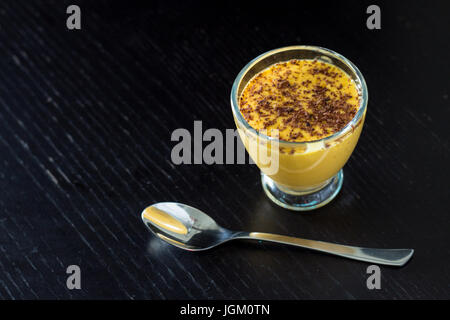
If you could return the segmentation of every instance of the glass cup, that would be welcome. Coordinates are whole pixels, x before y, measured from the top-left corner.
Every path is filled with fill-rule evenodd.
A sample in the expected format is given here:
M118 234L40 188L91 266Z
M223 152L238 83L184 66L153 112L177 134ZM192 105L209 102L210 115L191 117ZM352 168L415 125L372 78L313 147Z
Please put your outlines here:
M343 167L353 151L358 141L364 122L368 100L368 91L364 78L356 66L343 56L331 50L314 46L290 46L269 51L259 56L247 64L238 75L233 84L231 94L231 105L234 118L240 137L250 156L260 169L262 185L265 192L272 201L284 208L299 211L313 210L326 204L336 197L342 187L343 179ZM360 106L354 118L341 130L330 136L317 140L305 142L292 142L280 140L275 136L270 136L263 132L258 132L249 125L239 111L239 99L248 82L258 73L274 64L293 59L316 59L336 66L348 74L357 86L360 97Z

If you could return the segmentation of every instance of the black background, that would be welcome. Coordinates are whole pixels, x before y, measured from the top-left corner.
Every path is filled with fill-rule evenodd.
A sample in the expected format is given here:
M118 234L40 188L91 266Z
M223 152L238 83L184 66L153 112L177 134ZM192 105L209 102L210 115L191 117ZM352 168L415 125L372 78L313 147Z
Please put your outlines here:
M7 1L0 3L0 299L192 299L450 299L449 198L450 120L449 2L421 1L282 2L228 3L183 1ZM257 167L249 165L174 165L171 161L171 132L178 127L193 131L193 120L203 120L203 128L234 128L229 101L232 82L243 66L257 55L274 48L298 44L318 45L337 51L353 61L364 74L369 90L369 105L364 129L356 150L345 167L344 187L331 204L310 214L300 214L278 208L268 200L261 189ZM251 242L232 242L207 252L189 254L152 237L139 219L141 210L158 201L176 201L196 206L214 217L220 225L234 229L271 232L368 247L410 247L416 250L413 259L403 268L381 267L382 290L367 290L367 264L291 247ZM82 267L82 290L66 289L66 267L74 263ZM66 28L67 5L78 4L82 12L82 30L70 31ZM382 30L366 29L366 7L378 3L382 14Z

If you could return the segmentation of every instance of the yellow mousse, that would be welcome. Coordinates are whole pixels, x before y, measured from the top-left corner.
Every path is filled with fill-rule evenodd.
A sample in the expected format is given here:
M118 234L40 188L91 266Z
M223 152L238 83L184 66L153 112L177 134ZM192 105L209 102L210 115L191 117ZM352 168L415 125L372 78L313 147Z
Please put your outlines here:
M320 188L340 170L349 158L360 136L365 115L347 131L346 125L356 116L360 101L358 88L352 79L342 70L336 66L317 60L295 60L275 64L257 74L247 84L239 98L239 109L246 122L256 130L269 136L276 136L273 129L277 129L280 142L275 148L272 143L254 135L244 127L238 126L241 137L251 157L260 168L264 172L279 185L298 192L308 192ZM269 164L259 158L262 152L248 146L251 139L259 139L259 148L266 148L265 152L278 161L278 171L265 172Z

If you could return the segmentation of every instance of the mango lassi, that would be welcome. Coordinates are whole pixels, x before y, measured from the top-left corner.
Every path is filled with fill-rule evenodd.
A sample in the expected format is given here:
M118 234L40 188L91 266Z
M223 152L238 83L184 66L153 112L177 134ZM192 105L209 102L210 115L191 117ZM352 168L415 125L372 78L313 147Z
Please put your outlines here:
M298 211L313 210L330 202L339 192L343 183L343 167L355 148L362 130L368 103L368 91L363 76L354 64L341 55L331 50L315 46L299 45L275 49L260 55L251 61L243 68L234 81L231 92L231 105L234 119L241 139L248 153L261 171L261 180L264 192L273 202L285 208Z
M355 117L359 107L360 94L354 81L341 69L328 63L316 60L304 60L295 59L275 64L255 75L248 83L239 98L239 108L242 115L249 125L259 132L263 130L268 136L272 135L273 129L277 129L280 141L279 150L269 150L269 153L276 153L280 162L278 172L267 175L277 183L279 187L298 193L308 193L321 188L340 170L348 159L357 143L362 127L363 117L347 134L336 139L330 137L340 131ZM240 134L254 162L265 172L265 168L255 151L248 147L248 135Z

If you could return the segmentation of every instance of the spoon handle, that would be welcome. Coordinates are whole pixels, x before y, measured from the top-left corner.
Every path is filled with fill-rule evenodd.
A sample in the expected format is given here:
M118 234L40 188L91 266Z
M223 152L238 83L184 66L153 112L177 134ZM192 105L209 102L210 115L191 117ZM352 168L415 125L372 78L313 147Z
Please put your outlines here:
M412 249L387 249L367 248L350 246L305 239L268 233L250 232L239 232L233 236L233 239L250 239L267 241L291 245L336 255L352 259L379 264L395 266L403 266L412 257L414 250Z

